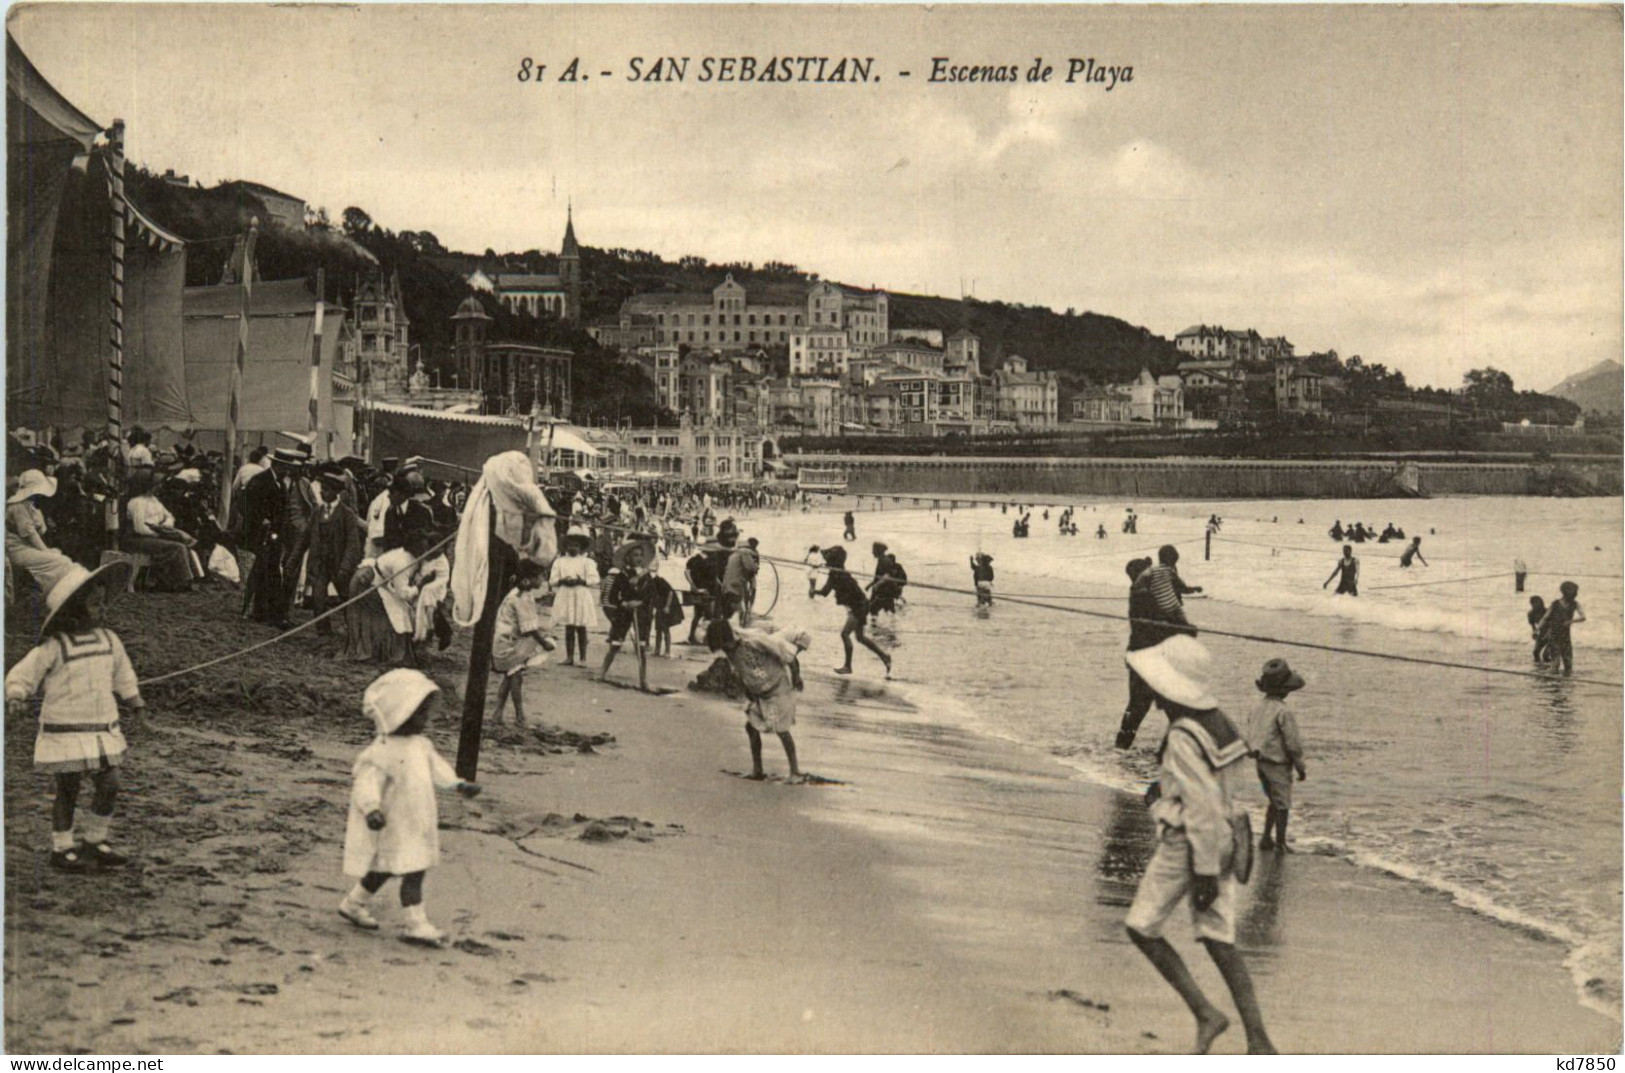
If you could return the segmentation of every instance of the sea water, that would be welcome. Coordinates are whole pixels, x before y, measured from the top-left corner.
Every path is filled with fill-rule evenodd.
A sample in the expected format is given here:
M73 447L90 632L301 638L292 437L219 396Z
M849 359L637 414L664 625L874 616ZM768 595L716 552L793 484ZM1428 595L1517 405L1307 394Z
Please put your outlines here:
M1308 780L1297 786L1290 833L1299 850L1339 855L1450 895L1462 907L1563 942L1583 1002L1619 1018L1621 980L1621 688L1622 605L1621 500L1486 498L1386 501L1256 501L1136 503L1138 534L1121 532L1128 503L1078 499L1033 504L1031 537L1013 538L1014 511L950 506L945 496L937 510L904 499L857 505L857 540L846 544L852 570L872 569L871 541L886 542L915 581L905 609L873 632L896 657L896 690L934 718L1026 744L1062 758L1089 781L1137 792L1154 773L1154 750L1167 724L1153 710L1132 752L1112 748L1125 697L1126 561L1175 543L1184 579L1206 590L1186 604L1214 658L1216 696L1239 724L1259 696L1253 683L1265 659L1284 656L1309 684L1291 699L1305 741ZM805 566L765 564L759 603L772 603L773 625L809 628L816 643L803 662L816 677L840 664L842 612L829 599L809 600ZM1571 680L1535 671L1527 615L1530 594L1554 600L1564 579L1576 580L1587 621L1575 627L1576 672ZM756 513L740 520L769 557L800 562L809 546L839 543L844 502L809 513ZM1421 536L1426 565L1399 566L1403 542L1354 545L1362 567L1359 597L1336 596L1323 584L1341 553L1327 530L1356 520ZM997 600L980 612L969 594L926 589L925 584L971 590L968 557L979 550L995 556ZM879 661L859 647L854 662L859 676L881 677ZM1219 636L1213 630L1326 646L1333 651ZM1077 537L1058 533L1059 510L1076 506ZM1514 592L1513 557L1530 568L1526 593ZM1210 513L1223 522L1204 560L1204 528ZM1334 650L1378 653L1464 666L1435 666ZM1022 598L1075 609L1062 612L1019 605Z

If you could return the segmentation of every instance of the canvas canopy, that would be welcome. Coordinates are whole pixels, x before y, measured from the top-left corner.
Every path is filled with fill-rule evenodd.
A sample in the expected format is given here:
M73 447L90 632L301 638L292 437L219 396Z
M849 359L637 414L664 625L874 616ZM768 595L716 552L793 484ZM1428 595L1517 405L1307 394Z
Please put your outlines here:
M254 283L249 324L249 351L242 384L240 429L257 432L308 426L309 374L315 327L315 293L303 279ZM224 428L227 420L229 381L238 336L241 289L236 285L186 288L183 297L185 387L193 427ZM319 382L319 418L323 428L332 428L332 366L337 349L342 312L330 308L324 320Z
M27 385L46 363L47 296L52 277L52 258L64 189L77 158L84 160L101 128L71 104L42 77L8 34L7 39L7 277L6 337L9 397L13 383Z
M111 254L107 236L110 207L105 160L97 156L86 171L72 170L65 183L53 254L42 347L25 366L8 363L8 405L13 423L70 427L105 423L107 416L109 269ZM181 314L185 267L185 246L132 210L126 216L123 423L184 428L194 426L185 377Z

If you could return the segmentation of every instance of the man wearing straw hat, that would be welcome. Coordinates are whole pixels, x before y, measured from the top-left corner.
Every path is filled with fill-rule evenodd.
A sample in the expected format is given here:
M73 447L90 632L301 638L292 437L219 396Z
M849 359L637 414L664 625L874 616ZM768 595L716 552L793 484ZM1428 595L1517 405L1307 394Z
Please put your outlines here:
M1175 948L1163 936L1164 927L1182 903L1189 902L1192 928L1223 976L1244 1024L1249 1053L1276 1053L1262 1020L1250 976L1234 943L1236 888L1250 874L1252 846L1242 795L1249 773L1247 741L1221 710L1209 689L1209 654L1199 642L1188 635L1176 635L1126 656L1131 667L1149 687L1171 724L1159 753L1160 775L1146 795L1158 827L1158 843L1142 877L1125 922L1128 935L1185 1002L1198 1022L1194 1053L1206 1053L1215 1039L1229 1027L1229 1019L1208 1000Z

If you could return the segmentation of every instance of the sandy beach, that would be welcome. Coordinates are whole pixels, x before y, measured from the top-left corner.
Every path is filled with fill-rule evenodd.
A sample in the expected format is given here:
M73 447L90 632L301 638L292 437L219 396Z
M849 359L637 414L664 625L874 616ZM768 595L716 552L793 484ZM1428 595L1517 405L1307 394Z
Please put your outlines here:
M738 704L683 688L710 660L699 648L650 664L660 697L591 683L580 668L547 667L527 687L531 719L557 731L488 735L476 801L442 798L444 862L427 880L429 914L453 935L445 950L400 943L392 886L381 900L382 933L359 933L333 912L347 882L338 869L351 761L368 736L357 703L372 668L326 661L327 644L306 634L249 658L149 691L149 728L133 738L116 833L135 859L123 873L71 878L46 868L49 786L31 767L32 725L14 722L6 735L6 1049L40 1052L1182 1052L1191 1041L1188 1014L1127 942L1120 922L1150 847L1150 825L1137 799L1088 784L1043 753L938 725L881 680L834 680L815 660L796 733L804 768L828 782L752 782ZM1556 945L1464 911L1445 900L1335 859L1267 857L1242 901L1240 934L1274 1038L1283 1051L1566 1052L1618 1049L1619 1024L1578 1005ZM264 636L233 616L234 593L121 600L111 618L147 677ZM466 636L425 668L453 695L463 684ZM1212 966L1188 938L1177 938L1204 985L1223 993ZM455 714L432 731L444 754L455 754ZM8 651L21 656L25 610L8 621ZM783 754L768 742L767 770L783 775ZM1242 1049L1238 1028L1214 1049ZM423 994L433 993L436 1017L421 1016ZM624 656L614 672L623 682L636 671ZM1459 950L1447 961L1419 951Z

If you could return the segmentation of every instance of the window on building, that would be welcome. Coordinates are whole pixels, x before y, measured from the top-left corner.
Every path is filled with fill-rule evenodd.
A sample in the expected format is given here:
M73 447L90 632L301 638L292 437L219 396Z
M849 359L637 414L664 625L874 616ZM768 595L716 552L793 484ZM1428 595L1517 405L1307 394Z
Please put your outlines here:
M711 320L710 315L708 314L704 314L701 319L702 325L709 325Z
M756 323L756 316L753 314L749 314L747 318L747 323L753 327Z

